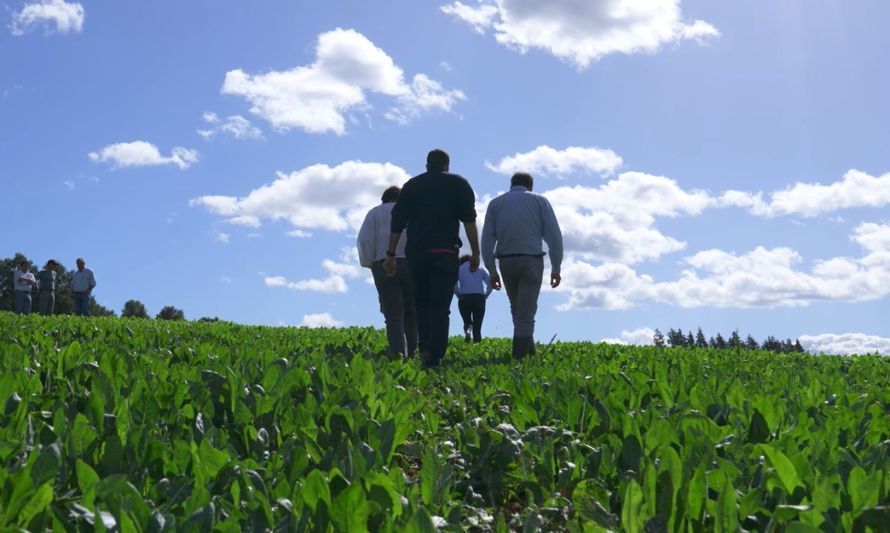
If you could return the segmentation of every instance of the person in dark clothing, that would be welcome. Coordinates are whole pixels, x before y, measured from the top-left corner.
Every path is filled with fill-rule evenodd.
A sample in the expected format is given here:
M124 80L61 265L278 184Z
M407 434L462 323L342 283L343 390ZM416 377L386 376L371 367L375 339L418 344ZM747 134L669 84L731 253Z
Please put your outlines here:
M413 282L421 360L424 368L436 367L444 357L448 345L449 317L454 285L458 280L458 260L460 245L459 226L462 221L472 250L470 266L472 272L479 268L480 256L475 207L475 195L471 186L462 176L449 172L450 158L446 152L438 149L430 151L427 158L427 172L414 177L405 184L391 214L391 230L384 268L387 275L394 276L397 270L396 248L403 230L407 229L406 254Z

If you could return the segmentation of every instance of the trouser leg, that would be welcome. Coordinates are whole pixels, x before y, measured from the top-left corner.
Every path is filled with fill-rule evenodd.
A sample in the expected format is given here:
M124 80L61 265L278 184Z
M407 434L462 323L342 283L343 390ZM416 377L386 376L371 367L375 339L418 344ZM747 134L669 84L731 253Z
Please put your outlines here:
M432 345L430 351L437 362L444 357L448 343L450 309L454 295L453 290L454 286L457 282L459 263L457 254L439 253L441 254L431 254L430 299L430 336Z
M469 295L464 295L458 298L458 307L463 323L463 331L465 332L470 329L473 323L471 306L468 299Z
M418 342L417 315L416 317L413 283L410 268L407 260L399 260L397 277L402 289L402 293L404 314L404 329L408 356L413 356L417 350Z
M385 321L388 344L391 352L404 355L406 351L404 314L404 303L401 285L396 277L388 277L384 271L382 261L378 261L372 264L372 273Z
M55 296L53 292L49 291L40 291L38 299L38 309L40 314L45 315L52 315L54 308L54 304Z
M414 294L414 303L418 337L418 346L421 352L430 353L430 270L426 254L422 253L413 255L408 258L408 263Z
M31 311L31 304L32 302L30 293L23 291L16 291L15 296L15 305L14 309L15 313L20 314L28 315Z
M543 257L520 256L500 259L500 266L502 277L510 302L514 328L514 355L520 357L528 353L534 352L533 336L537 303L543 277Z
M473 316L472 320L473 328L473 339L476 343L481 342L482 337L481 330L486 308L486 300L484 295L477 295L473 311Z

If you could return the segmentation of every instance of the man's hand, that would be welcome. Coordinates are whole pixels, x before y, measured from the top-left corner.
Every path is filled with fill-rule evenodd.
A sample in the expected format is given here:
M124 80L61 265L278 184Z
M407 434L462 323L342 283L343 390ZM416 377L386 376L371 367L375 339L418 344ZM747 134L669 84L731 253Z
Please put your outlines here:
M395 277L397 270L397 266L396 261L394 257L386 257L383 263L383 267L385 274L389 277Z
M495 273L490 275L490 286L495 290L500 290L502 286L500 278L498 274L496 273Z
M561 281L561 277L559 273L551 273L551 286L552 288L556 288L559 286Z
M480 265L480 256L478 253L474 253L471 257L470 262L470 269L469 267L470 272L476 272L478 269Z

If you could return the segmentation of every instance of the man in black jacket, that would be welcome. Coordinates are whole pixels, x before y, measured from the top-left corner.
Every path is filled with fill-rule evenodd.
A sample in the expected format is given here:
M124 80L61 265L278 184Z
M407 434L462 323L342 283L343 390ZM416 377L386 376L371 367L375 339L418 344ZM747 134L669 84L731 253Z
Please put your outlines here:
M444 357L448 342L450 308L453 296L453 289L458 277L460 240L459 235L459 224L463 222L472 253L470 261L472 272L479 268L480 254L475 207L475 194L465 178L449 172L450 159L445 151L437 149L428 153L427 160L427 172L414 177L406 183L392 212L390 240L384 267L388 275L394 275L396 271L395 254L400 235L407 228L406 254L413 281L419 341L423 368L436 367Z

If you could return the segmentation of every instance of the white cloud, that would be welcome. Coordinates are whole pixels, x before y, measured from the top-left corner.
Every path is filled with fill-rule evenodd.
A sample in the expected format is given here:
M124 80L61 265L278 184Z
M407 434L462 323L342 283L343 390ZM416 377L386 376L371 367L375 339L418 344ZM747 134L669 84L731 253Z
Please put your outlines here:
M262 139L262 133L260 129L256 127L247 119L239 115L229 116L223 122L215 113L209 112L205 112L202 117L205 122L212 127L208 129L200 129L196 132L206 140L210 140L215 136L219 134L226 134L238 139Z
M820 335L801 335L799 339L802 346L810 353L823 353L831 355L851 355L856 354L860 355L878 353L882 355L890 355L890 339L873 335L867 335L863 333L844 333L840 334L824 333Z
M63 184L70 190L74 190L75 188L75 184L73 180L69 179L65 179L64 181L63 179Z
M807 217L814 217L843 209L867 207L882 207L890 205L890 173L877 177L854 169L848 171L841 180L826 185L815 183L797 183L783 190L772 192L768 201L764 200L762 193L750 193L739 191L728 191L721 196L721 204L725 206L736 206L746 208L754 215L771 217L775 216L792 215Z
M580 68L585 68L592 62L606 55L617 53L631 54L644 52L653 53L665 45L690 39L701 40L719 35L718 29L700 19L687 24L683 19L679 0L547 0L481 0L476 8L458 1L441 7L442 11L468 23L480 34L492 29L498 42L523 53L532 48L541 49Z
M510 175L518 171L530 172L535 177L539 175L563 178L575 174L598 174L607 175L612 173L623 164L623 160L614 151L595 147L569 147L564 150L557 150L546 145L542 145L527 153L517 153L512 156L506 157L496 164L486 162L486 166L490 169L501 174Z
M215 240L218 242L222 243L227 244L230 242L230 235L227 233L221 232L217 232L215 236Z
M312 233L297 229L289 232L286 235L290 237L299 238L303 239L312 237Z
M261 226L261 223L258 217L254 216L245 215L241 216L232 217L226 220L227 223L244 227L253 228L257 228Z
M290 281L286 278L281 276L264 277L264 282L267 287L278 288L287 288L293 290L326 293L347 293L348 287L344 279L340 276L330 276L324 279L311 279L296 281Z
M48 29L53 28L60 33L78 33L82 31L85 15L84 8L80 3L68 2L61 0L41 0L26 4L20 12L13 13L12 18L11 31L13 35L23 35L38 26L45 25Z
M233 283L234 282L233 278L232 278L228 276L225 275L221 276L220 281L224 284L229 285Z
M647 327L642 327L630 331L626 330L622 330L620 338L603 339L600 342L612 344L633 345L650 345L654 344L654 330Z
M636 172L626 172L598 187L579 186L558 188L542 193L549 199L560 222L567 251L587 260L596 260L629 264L656 259L662 255L685 249L685 243L664 235L655 228L656 217L675 217L683 215L698 215L705 209L714 205L714 199L704 191L682 189L675 181L665 177Z
M749 308L806 306L817 301L865 301L879 299L890 295L890 226L867 223L855 228L852 238L864 247L865 255L858 258L837 257L815 262L810 272L800 268L803 259L796 251L783 247L771 249L760 247L740 255L718 250L706 250L687 257L684 262L688 265L677 280L657 282L650 276L639 274L629 266L615 263L594 266L586 262L570 259L563 269L563 284L558 290L568 293L568 300L557 307L561 310L598 308L628 309L642 302L661 302L687 308L708 307L729 308Z
M285 71L273 71L263 74L250 75L240 69L228 71L221 92L244 97L251 105L251 112L269 122L275 129L284 130L298 128L313 133L345 133L346 112L367 110L370 106L365 91L397 99L397 105L386 113L387 118L401 122L432 110L449 111L456 102L466 97L458 90L446 90L437 82L422 74L414 75L411 85L405 82L404 73L385 52L356 30L337 29L318 35L315 63Z
M316 314L305 314L300 325L304 327L314 328L333 327L338 327L342 325L342 323L334 319L330 313L320 313Z
M195 150L178 147L173 148L170 156L162 156L156 145L143 141L135 141L109 145L88 155L91 160L98 163L109 163L114 168L119 168L137 166L146 166L175 165L182 169L186 169L198 161L199 153Z
M226 196L204 196L191 200L190 205L204 207L213 213L231 219L241 217L253 217L258 221L264 219L274 220L287 219L295 228L308 229L320 228L336 231L354 230L368 208L379 203L380 193L391 185L402 185L410 177L404 169L390 163L365 163L358 161L347 161L335 167L319 164L288 174L280 173L274 182L257 188L241 198Z

